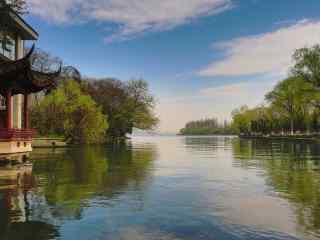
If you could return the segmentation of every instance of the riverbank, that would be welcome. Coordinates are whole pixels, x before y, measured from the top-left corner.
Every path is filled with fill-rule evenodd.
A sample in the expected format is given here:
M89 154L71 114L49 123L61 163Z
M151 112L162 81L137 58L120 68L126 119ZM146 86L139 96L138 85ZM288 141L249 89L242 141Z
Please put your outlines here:
M318 134L297 134L293 135L239 135L239 138L248 139L262 139L279 140L294 140L313 141L319 141L320 143L320 135Z
M32 143L32 147L35 148L56 148L69 147L69 145L65 142L64 138L54 137L40 137L38 138L34 138Z
M33 139L32 146L34 148L66 148L73 147L81 145L82 144L77 144L69 143L62 137L39 137ZM127 137L115 138L111 138L105 140L107 141L100 143L103 144L122 143L131 138L126 136ZM93 145L91 144L83 144L86 145Z

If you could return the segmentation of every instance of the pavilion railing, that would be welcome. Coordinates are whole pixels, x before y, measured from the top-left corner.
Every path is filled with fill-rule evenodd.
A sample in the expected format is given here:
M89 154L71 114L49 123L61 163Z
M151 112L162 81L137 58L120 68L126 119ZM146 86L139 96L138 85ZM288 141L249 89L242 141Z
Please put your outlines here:
M36 133L36 130L32 129L12 129L0 128L0 141L4 141L11 140L16 141L14 140L21 141L32 140Z

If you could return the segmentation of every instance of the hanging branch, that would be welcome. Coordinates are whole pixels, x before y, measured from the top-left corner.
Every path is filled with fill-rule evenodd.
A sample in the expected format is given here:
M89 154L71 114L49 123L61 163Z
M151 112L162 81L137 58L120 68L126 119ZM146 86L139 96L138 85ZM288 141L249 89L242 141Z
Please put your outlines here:
M28 13L28 9L27 4L25 0L0 0L0 5L1 9L3 7L9 9L17 14L22 15L24 15Z

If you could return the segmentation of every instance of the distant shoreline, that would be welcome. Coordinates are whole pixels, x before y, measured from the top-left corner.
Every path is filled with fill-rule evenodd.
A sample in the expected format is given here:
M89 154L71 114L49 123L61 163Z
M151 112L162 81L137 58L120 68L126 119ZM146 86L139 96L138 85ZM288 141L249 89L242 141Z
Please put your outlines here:
M239 135L235 134L183 134L179 133L175 135L178 136L233 136L237 137Z
M320 143L320 135L288 135L276 136L278 135L265 136L259 135L261 136L255 135L257 136L251 135L246 135L228 134L177 134L176 136L195 137L202 137L219 136L238 137L241 139L255 139L274 140L289 140L308 141L319 141Z

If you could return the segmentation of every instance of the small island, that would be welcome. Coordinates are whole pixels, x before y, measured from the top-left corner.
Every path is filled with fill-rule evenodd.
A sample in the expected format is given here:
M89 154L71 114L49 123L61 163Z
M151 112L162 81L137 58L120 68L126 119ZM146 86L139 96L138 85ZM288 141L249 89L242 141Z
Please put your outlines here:
M184 128L180 130L179 135L234 135L237 133L236 132L226 120L223 124L220 124L218 120L215 118L211 118L209 119L204 119L195 121L191 121L186 124Z

